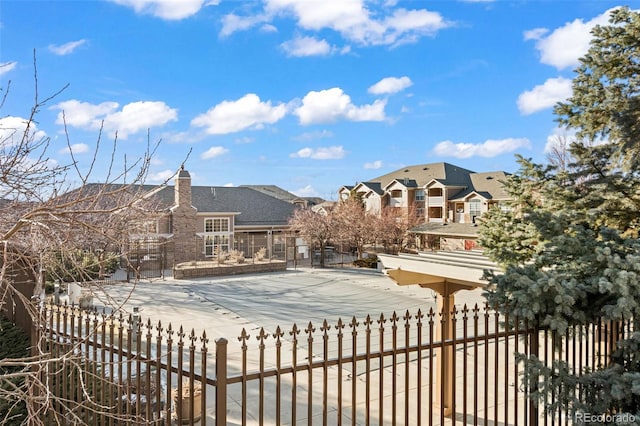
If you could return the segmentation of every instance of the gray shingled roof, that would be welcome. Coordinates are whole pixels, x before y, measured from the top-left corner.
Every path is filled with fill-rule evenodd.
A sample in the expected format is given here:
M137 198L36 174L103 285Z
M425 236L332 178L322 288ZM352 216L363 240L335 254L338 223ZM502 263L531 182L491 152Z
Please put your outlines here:
M253 189L279 199L291 202L302 198L295 195L275 185L240 185L240 187Z
M496 171L494 172L478 173L471 175L471 178L473 186L476 190L486 192L491 194L493 200L505 200L511 198L505 190L504 185L503 185L509 174L502 171Z
M397 182L403 185L408 188L417 188L418 186L416 179L406 178L401 179L395 179L387 185L391 185L391 183L396 182Z
M430 182L431 180L436 179L446 185L457 186L470 186L469 174L475 173L473 171L447 163L442 162L440 163L422 164L404 167L390 173L369 180L369 182L380 182L381 186L385 187L392 181L397 180L402 183L406 178L415 180L415 184L420 187Z
M247 187L194 186L192 187L192 203L199 213L240 213L235 218L235 225L240 226L271 226L286 225L297 206L290 203ZM154 195L163 201L164 206L174 206L174 186L166 186Z
M470 194L474 192L489 200L506 200L510 198L504 188L503 183L507 178L508 174L501 171L492 172L478 173L470 175L472 186L463 190L451 197L451 200L461 200L465 198Z
M369 181L367 182L362 182L361 184L379 195L385 194L384 193L384 191L382 187L380 182Z
M274 197L283 200L287 201L291 203L295 202L299 200L305 200L308 206L311 206L319 204L325 201L325 200L319 197L302 197L298 196L275 185L240 185L240 187L244 187L252 189Z

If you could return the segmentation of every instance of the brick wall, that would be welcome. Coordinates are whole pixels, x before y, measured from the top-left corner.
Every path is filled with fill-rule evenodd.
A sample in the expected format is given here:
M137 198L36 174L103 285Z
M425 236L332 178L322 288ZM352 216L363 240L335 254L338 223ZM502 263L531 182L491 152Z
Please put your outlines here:
M286 261L273 261L266 263L262 263L234 265L218 265L212 261L210 266L204 265L198 265L194 266L182 265L178 268L174 268L173 275L174 279L186 279L218 276L257 273L285 271L287 266Z
M191 187L191 179L189 174L186 170L182 169L177 176L175 184L175 200L176 204L171 210L172 230L174 242L175 263L179 263L199 259L202 254L198 248L203 246L199 242L200 238L196 236L197 216L196 217L197 209L192 206Z

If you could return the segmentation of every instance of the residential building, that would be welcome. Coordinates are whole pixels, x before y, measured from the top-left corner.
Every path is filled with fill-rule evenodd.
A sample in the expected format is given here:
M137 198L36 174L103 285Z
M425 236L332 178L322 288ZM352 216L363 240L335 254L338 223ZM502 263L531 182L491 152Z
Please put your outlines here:
M393 208L406 215L414 215L421 224L410 231L417 236L416 245L418 249L461 248L474 248L477 235L476 220L492 208L507 200L508 196L502 185L508 174L502 171L478 173L449 163L441 162L408 166L378 177L352 186L344 186L338 191L340 200L355 196L361 199L367 212L379 215L383 209Z
M190 173L182 168L176 177L174 186L163 186L150 191L145 198L156 202L163 214L152 223L148 225L145 234L139 234L142 238L168 242L172 247L171 254L167 255L167 265L189 261L213 259L218 253L233 250L242 251L248 258L264 247L269 258L286 259L288 246L287 237L288 221L299 204L280 199L249 187L199 186L192 186Z

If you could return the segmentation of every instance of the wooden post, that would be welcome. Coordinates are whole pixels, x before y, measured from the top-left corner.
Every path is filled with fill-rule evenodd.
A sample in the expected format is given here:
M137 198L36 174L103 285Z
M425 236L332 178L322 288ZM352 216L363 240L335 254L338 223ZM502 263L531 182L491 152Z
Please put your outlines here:
M215 368L216 372L216 413L215 422L216 426L226 426L227 400L227 349L228 341L224 338L215 339L216 349L216 364ZM244 410L247 407L243 407Z
M439 352L437 360L438 361L436 381L437 387L441 391L437 393L437 401L446 416L452 415L453 399L453 381L456 379L453 376L453 364L455 361L454 356L453 345L449 346L444 346ZM444 342L453 339L452 313L455 302L454 293L449 291L446 285L443 294L438 294L437 301L437 312L443 316L441 320L441 326L436 328L436 341L444 343Z

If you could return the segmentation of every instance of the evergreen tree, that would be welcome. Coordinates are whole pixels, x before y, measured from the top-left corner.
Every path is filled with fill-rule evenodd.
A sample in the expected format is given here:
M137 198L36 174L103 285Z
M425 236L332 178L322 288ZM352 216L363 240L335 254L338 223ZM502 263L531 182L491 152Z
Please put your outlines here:
M562 168L534 164L520 157L521 170L505 182L513 200L510 208L492 211L483 221L480 240L488 255L504 267L504 273L489 276L493 285L487 293L488 302L498 310L527 319L531 324L564 334L574 326L593 324L599 319L613 322L640 319L640 240L638 236L640 213L640 15L624 7L611 12L609 25L595 27L589 50L576 70L571 98L557 105L555 112L561 124L577 132L577 140L568 148L572 164ZM579 373L559 362L546 366L532 355L527 361L527 385L537 387L532 396L552 410L560 407L569 413L614 414L630 413L640 422L640 329L636 321L635 332L619 341L608 365Z

